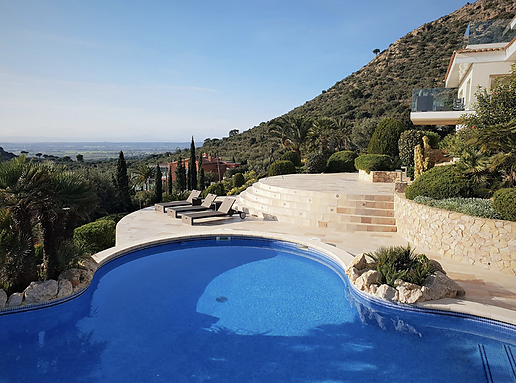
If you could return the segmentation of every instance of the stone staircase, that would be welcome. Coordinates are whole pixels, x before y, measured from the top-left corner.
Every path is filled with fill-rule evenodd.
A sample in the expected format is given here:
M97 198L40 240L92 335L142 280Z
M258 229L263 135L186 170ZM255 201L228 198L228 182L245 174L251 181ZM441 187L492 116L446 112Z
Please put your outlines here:
M266 219L310 227L328 228L339 231L396 232L396 224L394 216L394 202L393 195L366 195L344 194L354 192L351 190L332 192L301 190L270 185L262 182L257 182L245 191L241 193L237 201L238 208L251 215Z

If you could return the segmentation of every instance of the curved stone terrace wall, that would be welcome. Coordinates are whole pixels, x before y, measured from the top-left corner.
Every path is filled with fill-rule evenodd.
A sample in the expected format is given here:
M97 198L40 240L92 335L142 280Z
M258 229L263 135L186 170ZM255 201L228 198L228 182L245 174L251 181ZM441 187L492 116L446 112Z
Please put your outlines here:
M403 238L418 246L435 251L441 255L471 264L480 265L488 269L516 276L516 222L488 219L465 215L461 213L448 211L419 204L407 199L402 194L395 194L394 200L397 231Z

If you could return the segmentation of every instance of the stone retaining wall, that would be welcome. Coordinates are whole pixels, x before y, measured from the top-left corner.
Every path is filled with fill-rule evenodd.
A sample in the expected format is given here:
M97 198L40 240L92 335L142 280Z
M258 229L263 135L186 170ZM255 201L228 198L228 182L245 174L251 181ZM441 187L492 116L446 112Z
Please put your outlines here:
M376 182L393 183L397 181L402 181L402 176L404 173L400 171L372 171L368 174L365 170L359 170L359 179L366 181L372 182ZM403 175L403 180L406 181L407 177Z
M395 194L395 215L398 233L408 241L418 246L435 251L442 255L471 264L480 265L488 269L516 276L516 222L488 219L475 217L422 205L406 199L402 194Z

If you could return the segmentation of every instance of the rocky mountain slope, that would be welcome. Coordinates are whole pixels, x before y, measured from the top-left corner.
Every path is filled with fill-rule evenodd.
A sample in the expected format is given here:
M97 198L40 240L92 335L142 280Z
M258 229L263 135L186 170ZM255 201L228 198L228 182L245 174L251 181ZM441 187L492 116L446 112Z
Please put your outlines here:
M469 21L484 21L494 19L511 19L516 13L516 3L512 0L478 0L434 21L425 24L397 40L361 69L340 81L313 99L286 114L294 116L319 117L344 117L351 124L356 124L366 119L379 119L387 117L395 117L410 125L409 119L412 89L443 87L445 74L453 51L462 48L465 42L464 35ZM267 133L266 124L262 124L240 134L220 140L207 140L203 148L204 151L230 158L234 157L238 160L248 159L253 166L260 167L268 163L268 153L273 145Z

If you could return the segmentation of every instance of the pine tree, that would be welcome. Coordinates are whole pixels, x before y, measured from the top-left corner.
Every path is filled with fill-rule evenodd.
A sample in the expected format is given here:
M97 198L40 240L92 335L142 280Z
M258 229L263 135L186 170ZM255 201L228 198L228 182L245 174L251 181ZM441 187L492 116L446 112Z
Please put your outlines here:
M202 152L199 156L198 169L198 187L200 191L204 190L205 186L205 177L204 170L202 166L203 154L202 156Z
M163 189L162 184L162 173L159 164L157 164L156 167L155 187L155 199L156 203L157 203L161 202L162 198Z
M121 150L119 156L117 163L117 172L116 181L117 195L120 202L122 211L128 211L132 210L132 204L129 189L129 181L127 173L127 168L123 152Z
M195 145L193 135L192 137L190 149L190 156L188 168L188 189L190 190L194 189L197 185L197 171L196 166L195 149Z
M186 189L186 170L183 164L183 160L180 156L177 162L177 165L175 173L176 173L176 180L179 191L182 192Z

